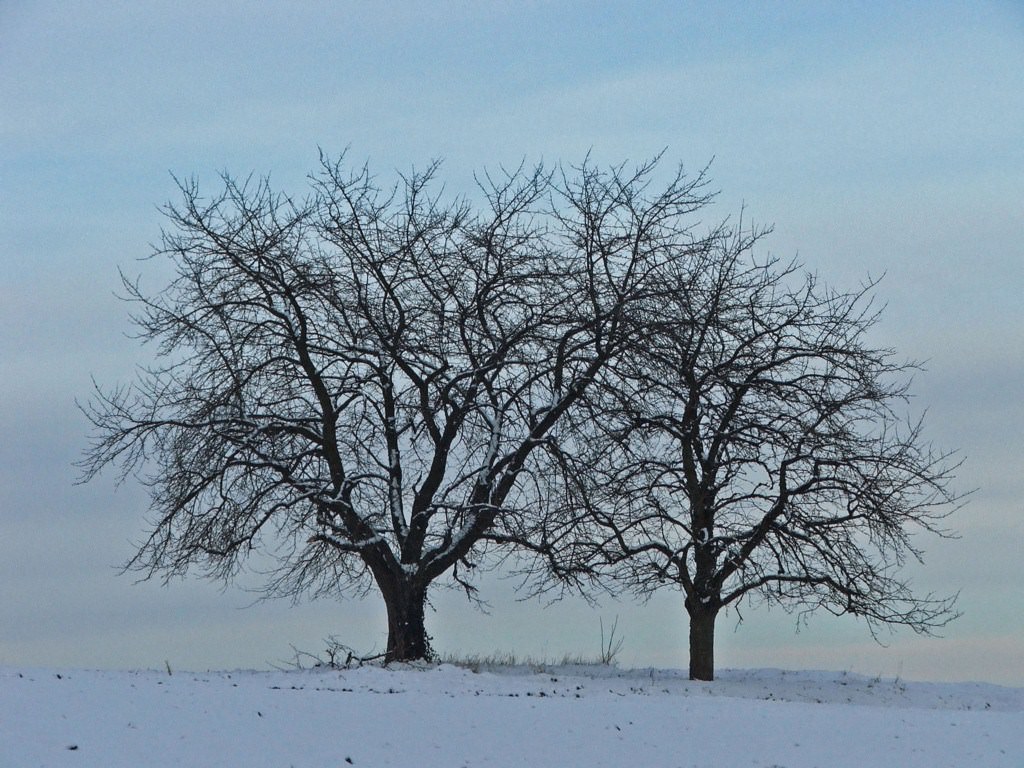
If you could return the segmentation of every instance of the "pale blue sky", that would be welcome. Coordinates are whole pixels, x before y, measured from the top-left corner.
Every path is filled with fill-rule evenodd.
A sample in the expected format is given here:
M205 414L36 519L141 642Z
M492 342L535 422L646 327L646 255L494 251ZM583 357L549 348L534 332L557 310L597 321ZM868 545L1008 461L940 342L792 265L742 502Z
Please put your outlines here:
M119 266L134 270L160 232L159 205L175 195L170 172L214 183L217 171L270 173L275 185L299 195L321 147L388 172L442 157L450 190L467 190L474 170L522 161L641 160L659 151L693 169L712 162L718 218L746 206L746 217L776 226L765 246L845 286L885 272L879 295L888 305L878 340L929 364L915 384L915 410L929 409L928 434L941 445L964 451L961 487L980 489L952 525L963 534L958 542L925 542L929 566L913 572L922 590L961 591L964 615L940 641L899 634L881 649L854 620L819 617L795 636L792 616L748 610L738 633L722 619L720 665L820 667L939 679L971 678L1024 684L1024 571L1019 554L1024 537L1024 236L1024 4L1017 2L923 3L453 2L445 3L37 2L0 2L0 349L0 664L102 666L257 667L289 656L291 644L315 650L330 633L362 648L384 645L384 620L377 603L255 604L249 594L191 579L164 588L116 574L143 532L144 496L131 484L114 493L108 479L76 488L71 464L84 444L85 424L72 401L88 395L90 374L109 384L127 379L144 353L129 338L125 307L112 298ZM589 654L598 650L598 618L620 616L624 664L686 665L682 600L666 592L646 605L515 602L508 584L497 582L486 589L494 610L481 615L452 593L438 593L429 626L441 651Z

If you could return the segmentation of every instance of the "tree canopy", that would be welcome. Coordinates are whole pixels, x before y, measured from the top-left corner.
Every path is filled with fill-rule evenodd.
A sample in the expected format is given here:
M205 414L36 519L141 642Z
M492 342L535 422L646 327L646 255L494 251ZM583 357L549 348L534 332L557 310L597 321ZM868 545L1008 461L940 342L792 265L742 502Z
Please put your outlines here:
M324 157L302 201L274 191L267 180L223 178L220 189L207 198L194 180L178 183L182 201L167 205L163 240L153 257L169 261L174 277L156 292L126 274L121 277L140 339L153 344L156 358L131 385L97 391L84 409L95 429L83 466L86 480L111 464L150 488L150 532L128 567L167 577L195 568L214 578L231 579L255 551L277 564L265 584L268 594L350 594L376 588L388 609L387 661L431 656L423 612L429 589L441 580L474 591L472 569L513 552L541 584L627 586L644 595L666 583L682 590L690 620L691 676L713 677L714 622L722 608L747 599L862 616L870 623L931 631L953 616L951 599L915 596L899 567L921 553L911 537L918 530L942 534L941 521L959 502L950 485L956 462L923 441L920 424L902 415L911 365L870 342L876 319L871 284L846 294L756 251L764 232L699 222L710 200L705 173L664 172L657 159L638 166L525 168L479 178L475 204L437 189L438 163L382 186L367 169Z

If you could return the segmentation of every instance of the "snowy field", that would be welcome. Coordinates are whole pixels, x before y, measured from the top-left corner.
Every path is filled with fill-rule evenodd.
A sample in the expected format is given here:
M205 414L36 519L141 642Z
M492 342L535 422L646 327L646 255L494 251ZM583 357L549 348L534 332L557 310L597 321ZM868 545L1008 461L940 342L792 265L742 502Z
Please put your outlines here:
M64 671L0 668L0 767L45 766L161 768L165 766L313 767L378 766L709 766L907 768L1024 766L1024 689L978 684L929 684L834 673L765 670L724 671L715 683L692 683L681 672L582 666L469 670L445 664L420 668L208 673Z

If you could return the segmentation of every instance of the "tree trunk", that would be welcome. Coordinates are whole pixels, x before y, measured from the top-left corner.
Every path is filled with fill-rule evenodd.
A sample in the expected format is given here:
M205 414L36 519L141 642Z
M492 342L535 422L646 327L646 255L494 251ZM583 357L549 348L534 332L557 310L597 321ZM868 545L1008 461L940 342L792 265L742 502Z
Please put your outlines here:
M385 663L431 659L433 654L425 628L424 613L426 594L425 587L405 582L381 590L386 603L388 619L388 637Z
M714 677L714 641L715 623L717 616L717 610L711 610L701 607L692 607L687 599L687 608L689 615L689 645L690 653L689 676L691 680L713 681Z

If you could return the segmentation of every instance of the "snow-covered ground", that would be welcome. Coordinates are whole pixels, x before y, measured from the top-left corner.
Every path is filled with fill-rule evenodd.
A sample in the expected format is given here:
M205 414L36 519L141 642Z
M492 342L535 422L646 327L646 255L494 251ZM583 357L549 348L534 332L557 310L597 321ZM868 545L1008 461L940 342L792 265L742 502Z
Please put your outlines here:
M1024 689L980 684L929 684L834 673L767 670L723 671L716 683L690 683L682 672L582 666L492 668L475 671L450 665L417 668L204 673L65 671L0 668L0 767L47 766L161 768L165 766L315 767L378 766L710 766L908 768L1024 766Z

